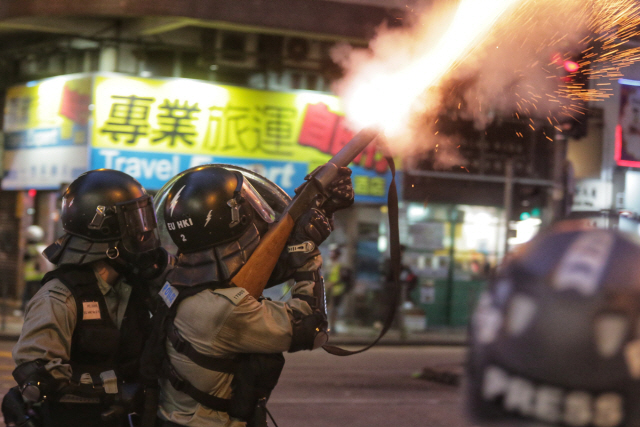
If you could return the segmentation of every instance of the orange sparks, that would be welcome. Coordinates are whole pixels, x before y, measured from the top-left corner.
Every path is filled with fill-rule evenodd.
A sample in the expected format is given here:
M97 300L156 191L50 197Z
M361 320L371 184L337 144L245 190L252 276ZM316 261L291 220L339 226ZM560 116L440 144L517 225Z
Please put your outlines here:
M420 35L424 40L415 41L409 50L396 46L396 52L387 51L384 58L373 58L365 64L361 64L360 70L341 92L345 105L346 116L358 127L374 126L382 128L388 137L402 133L413 114L421 109L420 101L429 89L437 85L445 74L475 48L498 19L518 1L514 0L461 0L446 28L436 28L438 24L436 20L431 21L430 31ZM379 39L374 44L392 43L391 41Z
M377 127L384 131L388 138L412 142L425 139L410 132L423 131L439 121L431 119L446 110L455 118L474 119L480 130L497 114L507 116L513 115L535 131L535 124L547 122L560 133L559 119L572 118L578 120L586 115L586 102L605 100L612 96L615 86L611 82L622 76L622 68L640 61L640 46L633 45L640 35L640 2L635 0L499 0L458 0L455 9L437 11L431 10L421 16L413 27L381 30L367 50L350 50L341 54L337 60L347 69L346 77L334 88L342 98L347 119L354 128ZM524 138L522 133L516 132L517 137ZM469 88L462 82L471 81Z

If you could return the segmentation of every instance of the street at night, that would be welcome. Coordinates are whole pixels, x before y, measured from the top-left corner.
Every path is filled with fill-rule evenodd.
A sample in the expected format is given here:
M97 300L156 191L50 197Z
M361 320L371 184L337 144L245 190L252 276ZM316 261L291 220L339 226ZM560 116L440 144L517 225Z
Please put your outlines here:
M432 427L511 426L640 427L640 123L640 0L0 0L0 283L0 395L4 425L11 427Z
M8 341L0 341L0 382L1 392L4 397L8 389L16 385L14 380L12 376L12 372L15 368L15 364L11 356L11 349L15 343Z
M346 357L337 357L320 350L287 354L285 368L268 406L279 427L303 426L308 427L380 427L395 426L464 427L472 425L466 420L461 399L460 387L417 379L412 376L427 367L460 373L466 352L465 346L439 346L378 346L362 354ZM14 366L11 356L12 342L2 341L0 345L0 383L2 395L15 384L11 375Z
M376 347L362 354L345 357L332 356L321 350L308 353L287 354L285 368L279 383L272 396L269 407L279 427L303 426L307 427L350 426L357 427L398 426L461 427L473 425L466 420L459 387L412 378L412 375L422 371L425 366L460 373L466 352L465 347Z

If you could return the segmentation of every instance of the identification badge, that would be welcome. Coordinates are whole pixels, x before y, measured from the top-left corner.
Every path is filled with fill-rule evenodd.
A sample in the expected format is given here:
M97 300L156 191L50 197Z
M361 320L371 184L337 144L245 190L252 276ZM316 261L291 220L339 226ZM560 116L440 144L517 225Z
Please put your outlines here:
M83 320L92 320L101 319L99 304L97 301L84 301L83 304Z
M164 286L162 288L159 293L159 294L167 306L170 308L176 299L179 293L177 289L170 285L169 282L165 282Z

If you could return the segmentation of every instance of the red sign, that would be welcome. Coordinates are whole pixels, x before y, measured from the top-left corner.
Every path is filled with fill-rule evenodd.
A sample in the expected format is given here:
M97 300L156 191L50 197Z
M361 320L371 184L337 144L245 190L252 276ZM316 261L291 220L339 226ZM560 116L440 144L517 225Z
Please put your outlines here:
M308 104L307 107L298 142L301 145L313 147L327 154L334 155L340 151L354 136L354 132L346 126L344 117L336 113L329 111L327 105L321 103L317 104ZM366 149L355 158L353 163L359 166L381 173L386 172L388 165L382 154L374 144L369 144Z
M623 166L640 168L640 87L631 85L621 84L621 105L620 114L615 136L615 159L618 165Z

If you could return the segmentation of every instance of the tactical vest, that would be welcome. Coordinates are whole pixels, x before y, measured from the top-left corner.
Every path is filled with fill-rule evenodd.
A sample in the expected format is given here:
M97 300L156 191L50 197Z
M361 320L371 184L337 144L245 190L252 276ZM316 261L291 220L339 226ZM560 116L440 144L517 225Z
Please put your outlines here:
M181 353L203 368L213 371L234 374L237 368L237 361L233 359L224 359L202 354L195 350L191 344L182 337L173 322L180 302L205 290L213 290L226 287L226 284L218 282L211 282L190 286L172 286L167 282L159 293L164 296L154 315L153 322L153 330L142 358L142 374L146 381L151 383L160 378L168 379L175 389L188 395L197 402L216 411L229 412L229 400L216 397L198 389L185 379L175 370L166 353L165 340L168 340L177 352Z
M213 410L227 413L231 416L242 420L249 421L249 425L254 425L253 419L256 414L256 408L260 403L265 404L281 373L284 363L283 354L239 354L234 358L220 358L200 353L186 340L181 336L174 324L178 306L182 301L203 291L220 289L228 286L228 281L218 282L213 281L191 286L172 286L167 282L160 292L164 295L154 316L154 328L142 359L142 375L150 382L156 381L158 377L167 379L176 390L186 394L201 405ZM166 352L166 339L170 342L173 348L204 369L234 375L232 382L233 397L229 399L219 398L197 388L179 374L172 365Z
M74 380L78 380L83 373L90 373L95 382L99 382L100 372L115 370L119 381L136 382L138 375L139 361L150 326L149 311L144 300L143 290L133 284L123 321L119 330L109 315L104 297L100 289L93 269L89 266L72 265L60 267L44 276L42 283L44 284L55 278L61 281L71 292L75 300L77 311L77 322L73 333L70 358L69 362L73 370Z

